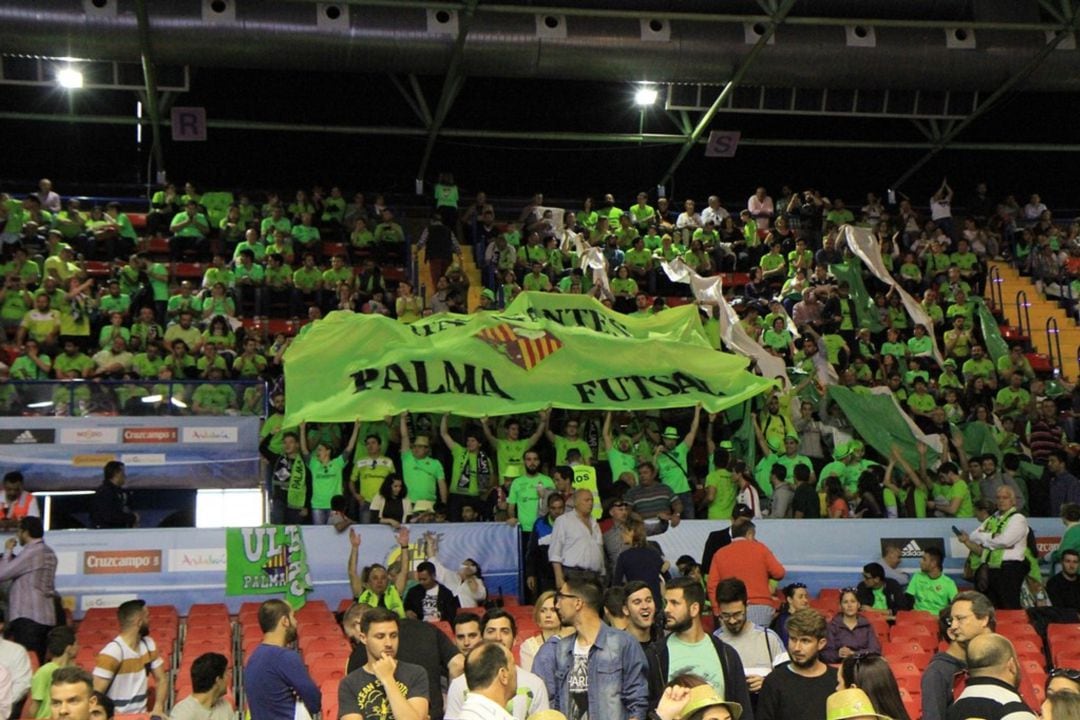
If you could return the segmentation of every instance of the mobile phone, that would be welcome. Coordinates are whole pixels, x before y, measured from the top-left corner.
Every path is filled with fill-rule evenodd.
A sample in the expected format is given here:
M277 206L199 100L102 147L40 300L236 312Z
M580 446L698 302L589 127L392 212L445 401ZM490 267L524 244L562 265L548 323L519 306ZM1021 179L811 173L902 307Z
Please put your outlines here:
M961 530L954 525L955 526L951 526L951 528L954 534L959 537L959 536L963 534Z

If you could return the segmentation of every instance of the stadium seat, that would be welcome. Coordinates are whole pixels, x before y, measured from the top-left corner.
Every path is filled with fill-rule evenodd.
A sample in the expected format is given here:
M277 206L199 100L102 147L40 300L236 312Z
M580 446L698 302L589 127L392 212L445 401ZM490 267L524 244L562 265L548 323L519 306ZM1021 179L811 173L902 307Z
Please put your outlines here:
M321 254L326 257L335 256L343 256L347 255L347 247L345 243L329 242L321 242Z
M840 588L823 588L819 590L816 599L819 601L832 603L833 607L838 607L840 600Z
M316 684L320 684L325 681L332 680L338 681L345 676L346 672L347 656L344 660L340 658L327 658L323 657L307 664L312 679Z
M1047 636L1054 665L1069 667L1061 662L1059 658L1072 653L1067 651L1080 650L1080 625L1074 624L1050 624L1047 630ZM1075 665L1071 667L1079 667Z
M177 262L172 265L173 276L181 280L195 280L201 282L206 269L206 265L202 263L188 262Z
M126 214L131 223L133 228L136 232L141 234L146 229L147 223L147 213L133 213L129 212L124 214Z
M326 720L337 720L338 714L338 691L339 681L335 679L325 680L319 685L322 698L322 717Z

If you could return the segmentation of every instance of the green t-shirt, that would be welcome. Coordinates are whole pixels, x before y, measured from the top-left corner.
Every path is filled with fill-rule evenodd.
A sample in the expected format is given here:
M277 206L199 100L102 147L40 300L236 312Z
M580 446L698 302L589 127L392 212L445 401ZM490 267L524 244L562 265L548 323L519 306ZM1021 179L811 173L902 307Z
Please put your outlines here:
M657 457L657 467L660 479L665 484L676 494L690 492L687 461L690 448L683 442L679 442L672 450L663 449Z
M221 384L204 384L197 387L192 396L193 403L197 404L201 410L208 410L208 414L223 415L228 409L236 407L236 393L229 385ZM200 358L198 362L205 368L206 362L205 358ZM219 356L218 360L223 360Z
M531 533L539 512L539 502L540 494L537 488L540 486L549 490L555 490L555 486L551 478L539 473L534 476L522 475L514 479L511 485L507 502L515 505L517 518L522 531Z
M452 469L449 493L466 495L474 497L478 496L481 490L479 480L479 454L469 452L463 445L455 445L452 449Z
M915 599L913 609L917 611L924 611L932 613L936 616L949 605L958 592L955 582L944 574L935 579L920 571L915 573L911 578L905 592Z
M44 380L48 379L48 372L43 370L26 355L21 355L12 362L10 370L10 378L13 380ZM51 368L51 358L43 353L39 353L38 358L42 363Z
M498 476L500 481L506 477L507 469L511 465L523 466L523 456L528 449L530 442L526 439L513 440L497 438L495 445L498 467Z
M713 502L708 506L707 519L712 520L731 519L737 495L737 489L730 471L722 468L713 470L705 477L705 486L717 488Z
M52 711L50 699L50 690L54 672L59 668L56 662L47 662L32 675L30 697L39 703L37 712L33 717L40 720L44 720L52 717Z
M611 471L612 481L617 481L626 473L630 473L637 481L637 458L631 453L625 453L613 445L607 452L607 460Z
M304 246L320 240L320 233L319 229L313 226L297 225L292 228L292 237L295 243Z
M340 455L333 458L325 465L313 456L309 461L309 468L311 472L312 484L311 507L315 509L326 510L330 509L330 503L333 496L343 493L342 474L345 467L345 459Z
M445 480L445 473L442 463L429 456L422 459L416 458L412 451L401 453L403 476L408 496L414 504L418 501L430 501L434 503L438 501L438 483L440 479Z
M583 439L579 438L575 440L571 440L563 436L556 435L555 443L555 459L556 465L564 465L568 464L566 456L569 449L576 449L580 451L583 462L587 462L591 460L592 456L592 452L587 442Z
M253 262L249 267L242 264L237 264L233 272L235 280L238 281L245 279L249 279L254 285L262 285L265 276L263 267Z
M786 261L782 254L778 254L768 253L760 258L759 265L763 271L767 272L775 270L784 266Z
M135 355L132 364L132 368L136 375L142 378L156 378L160 370L165 364L165 359L161 357L151 358L144 352Z
M970 518L974 517L973 504L971 494L969 488L968 483L962 479L958 479L955 483L948 488L946 497L950 502L957 498L962 498L961 503L955 515L956 518Z
M102 314L106 316L114 312L118 312L122 314L126 313L130 307L131 303L130 296L123 294L116 296L106 295L101 298L99 302L99 307Z
M965 381L969 381L975 377L981 377L988 379L994 377L995 369L993 362L985 356L978 360L972 358L965 361L962 367L962 371Z
M153 263L149 269L148 274L153 297L155 302L166 302L169 298L169 272L165 265L161 263Z
M174 233L179 237L186 237L203 238L209 228L209 222L204 214L196 212L194 216L190 216L186 211L180 211L173 219L171 223L171 227L187 222L192 218L195 220L194 224L186 226Z
M302 266L293 273L293 282L296 288L304 292L312 292L319 288L319 284L322 280L322 274L317 267L310 267Z
M876 610L889 610L883 588L872 589L873 602L871 607Z
M914 411L929 413L937 406L933 396L928 393L922 394L915 392L910 395L907 399L908 406Z
M66 353L62 353L54 360L54 369L57 374L75 372L81 377L87 369L92 369L95 365L92 359L83 353L79 353L72 357Z
M996 396L996 402L1006 408L1006 412L1010 414L1021 412L1027 407L1031 400L1030 393L1022 387L1015 390L1010 386L999 390Z
M276 230L282 230L288 237L292 232L292 225L289 219L283 217L277 220L272 217L267 217L262 220L260 226L260 234L264 237L269 237L273 235Z
M59 329L61 317L59 311L52 309L40 314L36 309L25 313L19 325L27 330L27 335L41 343L51 334Z
M648 266L652 258L652 253L649 249L645 248L638 250L631 248L624 253L624 264L633 267L637 267L644 268Z

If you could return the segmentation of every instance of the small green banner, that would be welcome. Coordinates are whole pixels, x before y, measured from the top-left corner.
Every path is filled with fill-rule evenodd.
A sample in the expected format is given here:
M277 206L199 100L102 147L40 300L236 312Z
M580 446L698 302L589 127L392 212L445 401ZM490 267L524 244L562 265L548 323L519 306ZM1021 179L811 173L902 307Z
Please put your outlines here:
M226 528L227 565L226 570L226 594L230 596L284 594L284 598L295 610L304 606L307 593L312 587L301 527L294 525L250 528Z

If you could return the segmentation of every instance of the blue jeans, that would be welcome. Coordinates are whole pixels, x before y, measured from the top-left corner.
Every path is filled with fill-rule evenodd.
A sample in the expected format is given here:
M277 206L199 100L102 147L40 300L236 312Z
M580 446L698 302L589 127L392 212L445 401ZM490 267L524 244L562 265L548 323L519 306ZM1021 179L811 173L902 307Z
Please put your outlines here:
M695 511L692 491L687 492L677 493L676 496L680 501L682 505L681 519L695 519Z

